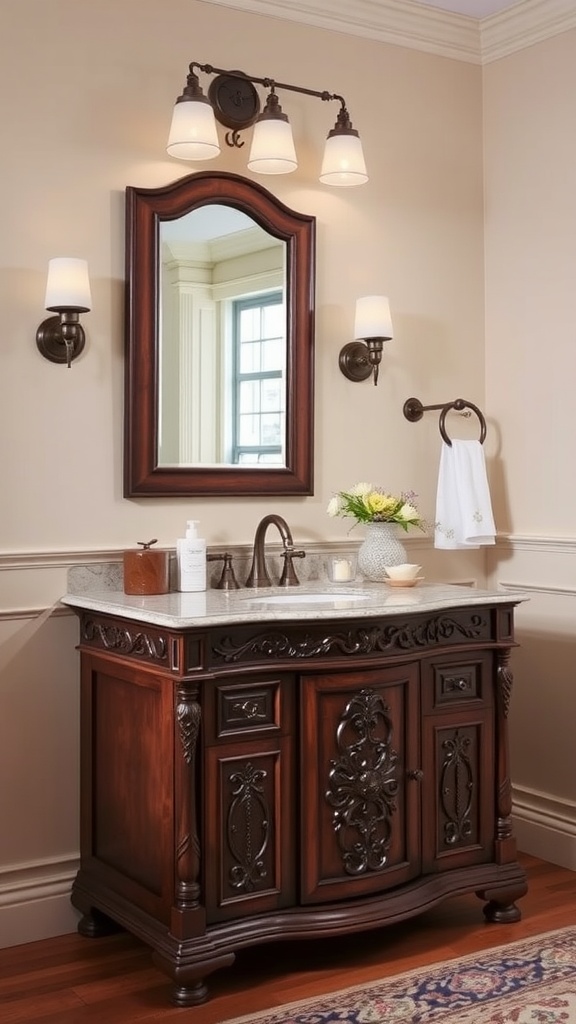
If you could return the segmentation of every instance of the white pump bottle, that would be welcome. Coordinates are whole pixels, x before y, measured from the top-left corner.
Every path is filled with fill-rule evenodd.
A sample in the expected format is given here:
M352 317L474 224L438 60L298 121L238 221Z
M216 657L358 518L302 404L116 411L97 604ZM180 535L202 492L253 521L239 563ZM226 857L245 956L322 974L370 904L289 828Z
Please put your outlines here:
M197 536L198 521L188 520L185 537L177 540L178 589L182 592L196 592L205 591L207 586L206 557L206 540Z

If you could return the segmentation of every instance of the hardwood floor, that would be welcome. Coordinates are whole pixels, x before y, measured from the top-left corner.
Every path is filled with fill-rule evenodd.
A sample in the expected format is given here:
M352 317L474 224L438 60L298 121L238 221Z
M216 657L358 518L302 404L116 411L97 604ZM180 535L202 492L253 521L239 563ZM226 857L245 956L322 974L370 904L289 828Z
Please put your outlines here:
M521 860L528 874L529 893L519 902L524 916L517 924L485 924L479 900L473 895L451 899L413 920L369 933L310 943L277 943L241 951L232 967L211 975L209 1002L196 1008L178 1009L169 1003L169 981L153 967L149 949L126 933L99 939L87 939L74 934L0 950L0 1021L4 1024L117 1024L180 1021L184 1024L219 1024L229 1018L254 1013L269 1007L380 978L576 923L576 873L522 854Z

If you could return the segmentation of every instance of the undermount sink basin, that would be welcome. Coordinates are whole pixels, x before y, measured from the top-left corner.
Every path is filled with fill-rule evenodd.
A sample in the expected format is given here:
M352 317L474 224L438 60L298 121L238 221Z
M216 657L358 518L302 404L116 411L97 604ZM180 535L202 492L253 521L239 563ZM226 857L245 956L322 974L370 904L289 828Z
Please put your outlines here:
M268 595L249 599L252 603L269 604L308 604L341 602L343 601L350 602L363 601L368 599L367 595L355 593L329 592L324 593L291 593Z

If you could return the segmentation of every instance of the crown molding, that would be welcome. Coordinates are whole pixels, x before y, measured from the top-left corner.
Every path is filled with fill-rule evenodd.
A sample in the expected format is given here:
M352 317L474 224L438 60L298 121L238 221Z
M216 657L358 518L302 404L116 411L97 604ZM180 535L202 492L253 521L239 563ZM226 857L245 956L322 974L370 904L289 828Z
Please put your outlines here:
M255 0L204 0L214 5L232 8L279 19L295 21L312 26L437 54L476 64L481 63L479 22L475 19L425 6L412 0L350 0L344 5L340 0Z
M482 63L486 64L533 45L546 39L576 27L576 7L573 0L522 0L513 6L480 22Z
M448 12L410 0L349 0L345 6L339 0L221 0L202 0L208 3L269 17L296 22L434 54L474 64L489 63L576 26L576 11L574 0L521 0L506 10L481 20Z

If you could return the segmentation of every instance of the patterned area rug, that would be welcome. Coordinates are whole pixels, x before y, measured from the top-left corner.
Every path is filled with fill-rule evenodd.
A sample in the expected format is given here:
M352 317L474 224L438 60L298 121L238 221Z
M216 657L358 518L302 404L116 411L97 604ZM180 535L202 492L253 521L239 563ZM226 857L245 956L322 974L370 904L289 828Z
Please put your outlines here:
M564 928L477 954L433 965L376 982L343 990L324 996L224 1022L224 1024L440 1024L576 1024L576 928Z

